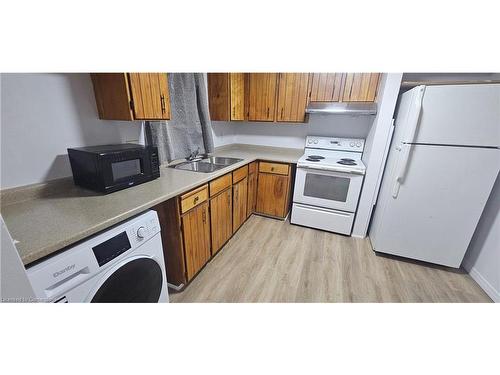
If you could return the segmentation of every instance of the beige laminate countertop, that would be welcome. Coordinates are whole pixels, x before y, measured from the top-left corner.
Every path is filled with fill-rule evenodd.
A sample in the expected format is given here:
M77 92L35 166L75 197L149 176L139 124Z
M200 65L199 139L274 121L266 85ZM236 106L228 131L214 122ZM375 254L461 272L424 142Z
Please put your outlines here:
M160 178L131 188L106 195L98 194L75 186L56 194L2 206L1 213L12 237L18 242L16 246L23 263L27 265L146 210L155 205L207 182L257 159L290 163L296 163L303 153L303 149L298 149L234 144L216 149L213 155L242 158L242 161L212 173L202 173L179 170L162 166Z

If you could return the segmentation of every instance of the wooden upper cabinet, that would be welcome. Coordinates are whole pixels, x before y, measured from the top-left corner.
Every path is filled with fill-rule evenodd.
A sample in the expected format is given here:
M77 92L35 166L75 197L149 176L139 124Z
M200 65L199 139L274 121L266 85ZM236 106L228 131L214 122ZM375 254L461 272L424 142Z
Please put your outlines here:
M247 111L246 104L247 86L247 74L243 73L208 73L207 76L210 114L211 120L218 121L241 121L247 119L246 115Z
M170 103L168 90L167 73L130 73L129 75L133 106L135 118L143 120L152 119L163 119L165 120L170 118Z
M246 95L246 89L248 88L247 79L247 74L243 73L230 73L230 119L233 121L237 121L246 120L246 114L247 110L246 106L247 102L245 99Z
M134 117L131 105L131 98L129 88L128 77L126 73L92 73L91 77L93 85L98 113L100 119L111 120L134 120Z
M94 73L91 74L95 95L99 118L109 120L166 120L170 119L170 99L168 87L167 73Z
M345 74L339 73L311 73L311 82L310 101L329 102L337 102L341 100L342 96L342 88L345 78Z
M304 122L305 118L305 111L307 104L309 73L279 73L278 100L276 120L280 122Z
M230 77L228 73L207 73L208 91L209 103L210 119L216 121L230 121Z
M375 100L377 91L380 74L378 73L346 73L345 83L343 91L342 101L349 102L372 102Z
M277 86L277 73L249 73L248 76L249 93L248 104L248 121L274 121L275 117Z

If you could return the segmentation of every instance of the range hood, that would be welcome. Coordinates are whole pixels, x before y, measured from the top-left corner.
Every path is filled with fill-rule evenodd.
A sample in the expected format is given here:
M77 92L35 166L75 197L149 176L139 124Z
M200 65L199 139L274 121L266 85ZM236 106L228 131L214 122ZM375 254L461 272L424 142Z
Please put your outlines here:
M345 115L350 115L354 116L363 115L376 115L377 111L377 107L376 103L372 102L310 102L306 109L306 113L313 114Z

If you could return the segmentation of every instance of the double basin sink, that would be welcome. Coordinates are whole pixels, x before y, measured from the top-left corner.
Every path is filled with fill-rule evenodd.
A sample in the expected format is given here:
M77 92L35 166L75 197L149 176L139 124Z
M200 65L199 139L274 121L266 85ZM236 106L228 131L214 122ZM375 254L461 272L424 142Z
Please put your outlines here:
M202 158L199 160L188 161L179 163L175 165L169 166L172 168L183 170L205 173L211 173L239 162L244 159L225 157L220 157L210 156L208 157Z

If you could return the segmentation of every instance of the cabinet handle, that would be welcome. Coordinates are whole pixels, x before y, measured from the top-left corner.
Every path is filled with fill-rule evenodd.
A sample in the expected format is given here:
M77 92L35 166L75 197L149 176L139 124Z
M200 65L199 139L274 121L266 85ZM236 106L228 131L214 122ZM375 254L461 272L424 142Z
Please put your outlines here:
M227 200L228 205L231 205L231 195L229 194L228 193Z
M204 208L202 212L202 217L203 223L206 223L206 212Z
M197 204L195 203L199 200L199 196L196 196L193 201L194 204Z
M162 113L165 113L166 109L165 104L165 99L163 94L160 95L161 109Z
M268 106L267 109L267 117L269 117L270 108Z
M274 171L275 168L273 167L271 167L271 171Z
M284 108L281 108L281 120L283 117Z

